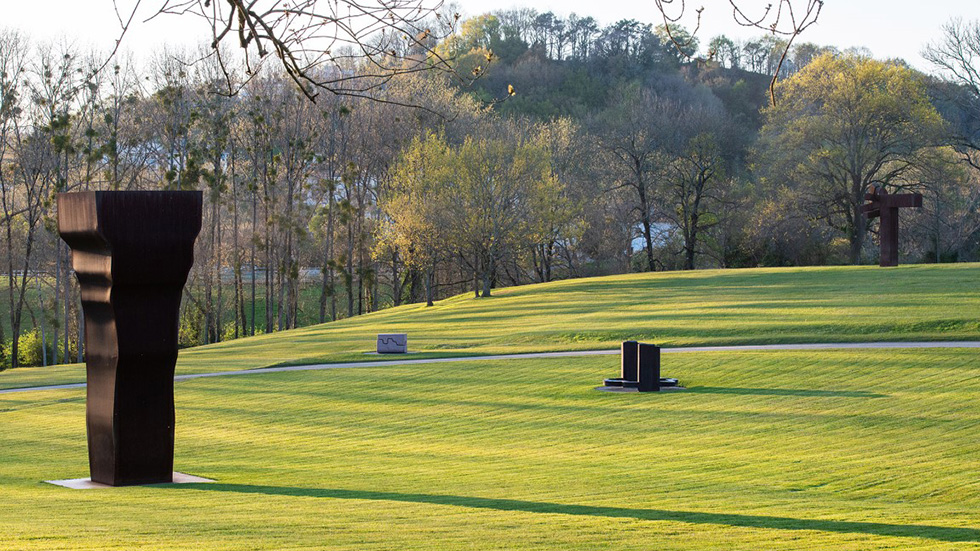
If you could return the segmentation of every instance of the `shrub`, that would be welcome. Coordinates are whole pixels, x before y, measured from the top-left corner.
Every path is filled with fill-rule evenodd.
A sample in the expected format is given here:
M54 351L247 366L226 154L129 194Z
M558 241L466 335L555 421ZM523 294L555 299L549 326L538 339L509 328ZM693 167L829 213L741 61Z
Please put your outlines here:
M40 331L36 327L21 334L18 339L18 365L21 367L28 367L43 366L45 358L41 335ZM12 342L9 341L0 348L0 370L5 369L10 367L13 350ZM47 359L50 363L53 357L52 348L49 343L47 354Z

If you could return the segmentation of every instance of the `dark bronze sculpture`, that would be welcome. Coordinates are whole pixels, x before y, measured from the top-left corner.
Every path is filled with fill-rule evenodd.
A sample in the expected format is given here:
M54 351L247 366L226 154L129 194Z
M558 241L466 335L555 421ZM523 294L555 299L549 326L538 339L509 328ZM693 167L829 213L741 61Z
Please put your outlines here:
M660 347L653 344L639 343L637 357L637 387L640 392L659 391L661 386L660 367Z
M58 226L62 239L72 248L72 264L78 278L85 321L85 338L87 377L87 404L86 417L91 480L113 486L172 482L175 419L173 381L177 353L178 315L182 290L193 261L193 245L202 224L202 193L185 191L134 191L65 193L58 195Z
M681 389L677 379L660 377L660 347L652 344L640 343L633 341L624 341L621 345L621 377L611 379L604 379L603 386L598 388L605 390L612 389L617 391L634 389L641 392L659 391L664 388L675 389Z
M880 217L879 233L880 247L880 267L898 266L898 250L899 222L898 208L922 207L922 197L921 193L901 194L888 194L883 187L874 186L865 195L865 200L870 201L862 206L862 210L869 220Z
M621 343L621 370L620 379L627 381L637 381L637 365L638 357L637 355L638 345L637 341L625 341Z

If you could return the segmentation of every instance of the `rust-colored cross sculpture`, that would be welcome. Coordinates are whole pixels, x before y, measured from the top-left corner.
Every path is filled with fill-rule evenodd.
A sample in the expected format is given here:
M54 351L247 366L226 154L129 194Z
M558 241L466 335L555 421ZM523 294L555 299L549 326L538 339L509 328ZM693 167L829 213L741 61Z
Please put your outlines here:
M80 285L85 324L87 383L86 419L91 480L113 486L172 482L175 414L173 378L177 356L178 318L182 290L193 261L193 245L202 224L202 193L186 191L66 192L58 195L58 226L62 239L72 248L72 263Z
M921 193L889 194L881 187L873 187L865 195L865 200L870 201L862 206L862 210L869 220L880 217L879 235L880 247L880 267L898 266L899 208L922 207L922 197Z

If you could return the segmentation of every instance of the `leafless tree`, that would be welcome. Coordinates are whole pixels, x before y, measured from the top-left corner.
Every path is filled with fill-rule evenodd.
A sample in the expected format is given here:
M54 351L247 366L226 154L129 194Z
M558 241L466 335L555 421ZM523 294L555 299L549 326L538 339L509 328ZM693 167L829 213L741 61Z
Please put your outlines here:
M925 47L922 55L939 69L941 74L954 86L949 89L949 99L973 121L980 121L980 21L965 22L958 18L950 21L942 27L943 37ZM975 168L980 170L977 154L980 153L980 129L975 122L955 131L954 141L958 149L964 153L963 158Z
M18 123L21 115L21 97L24 93L22 79L27 66L28 48L25 38L15 33L5 30L0 32L0 205L3 209L0 224L4 230L0 239L0 249L6 250L5 259L7 272L8 302L11 328L14 331L12 365L16 367L18 355L16 350L19 327L19 309L22 305L24 291L22 286L18 287L14 273L14 243L13 218L15 214L20 214L19 207L14 205L14 196L16 183L14 170L6 168L16 156ZM4 339L2 324L0 324L0 344ZM0 365L4 359L0 356Z
M424 71L439 71L457 76L452 60L444 58L436 49L439 40L452 33L459 18L458 14L443 14L440 0L350 0L166 0L148 19L171 15L200 18L209 30L211 54L216 57L225 76L226 92L235 93L245 81L259 73L259 67L268 59L274 59L308 99L313 100L323 91L338 95L377 98L375 93L397 76ZM114 0L122 38L129 28L143 0L136 0L130 9L121 9L120 0ZM235 59L228 54L235 50L243 56L245 79L238 78Z

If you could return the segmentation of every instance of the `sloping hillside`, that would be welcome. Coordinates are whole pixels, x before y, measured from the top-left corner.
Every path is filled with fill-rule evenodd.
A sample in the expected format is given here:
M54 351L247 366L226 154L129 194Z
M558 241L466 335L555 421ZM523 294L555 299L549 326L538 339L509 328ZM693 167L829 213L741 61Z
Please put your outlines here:
M980 340L980 265L974 264L904 266L885 269L871 266L843 267L781 268L648 273L570 280L496 290L493 297L476 299L466 294L439 302L434 306L408 305L336 322L181 351L178 373L194 373L257 368L279 365L378 359L364 354L374 349L376 333L408 332L410 349L420 353L413 358L541 351L612 348L625 339L638 339L666 346L877 341ZM0 387L80 381L85 377L80 366L24 369L0 373Z

